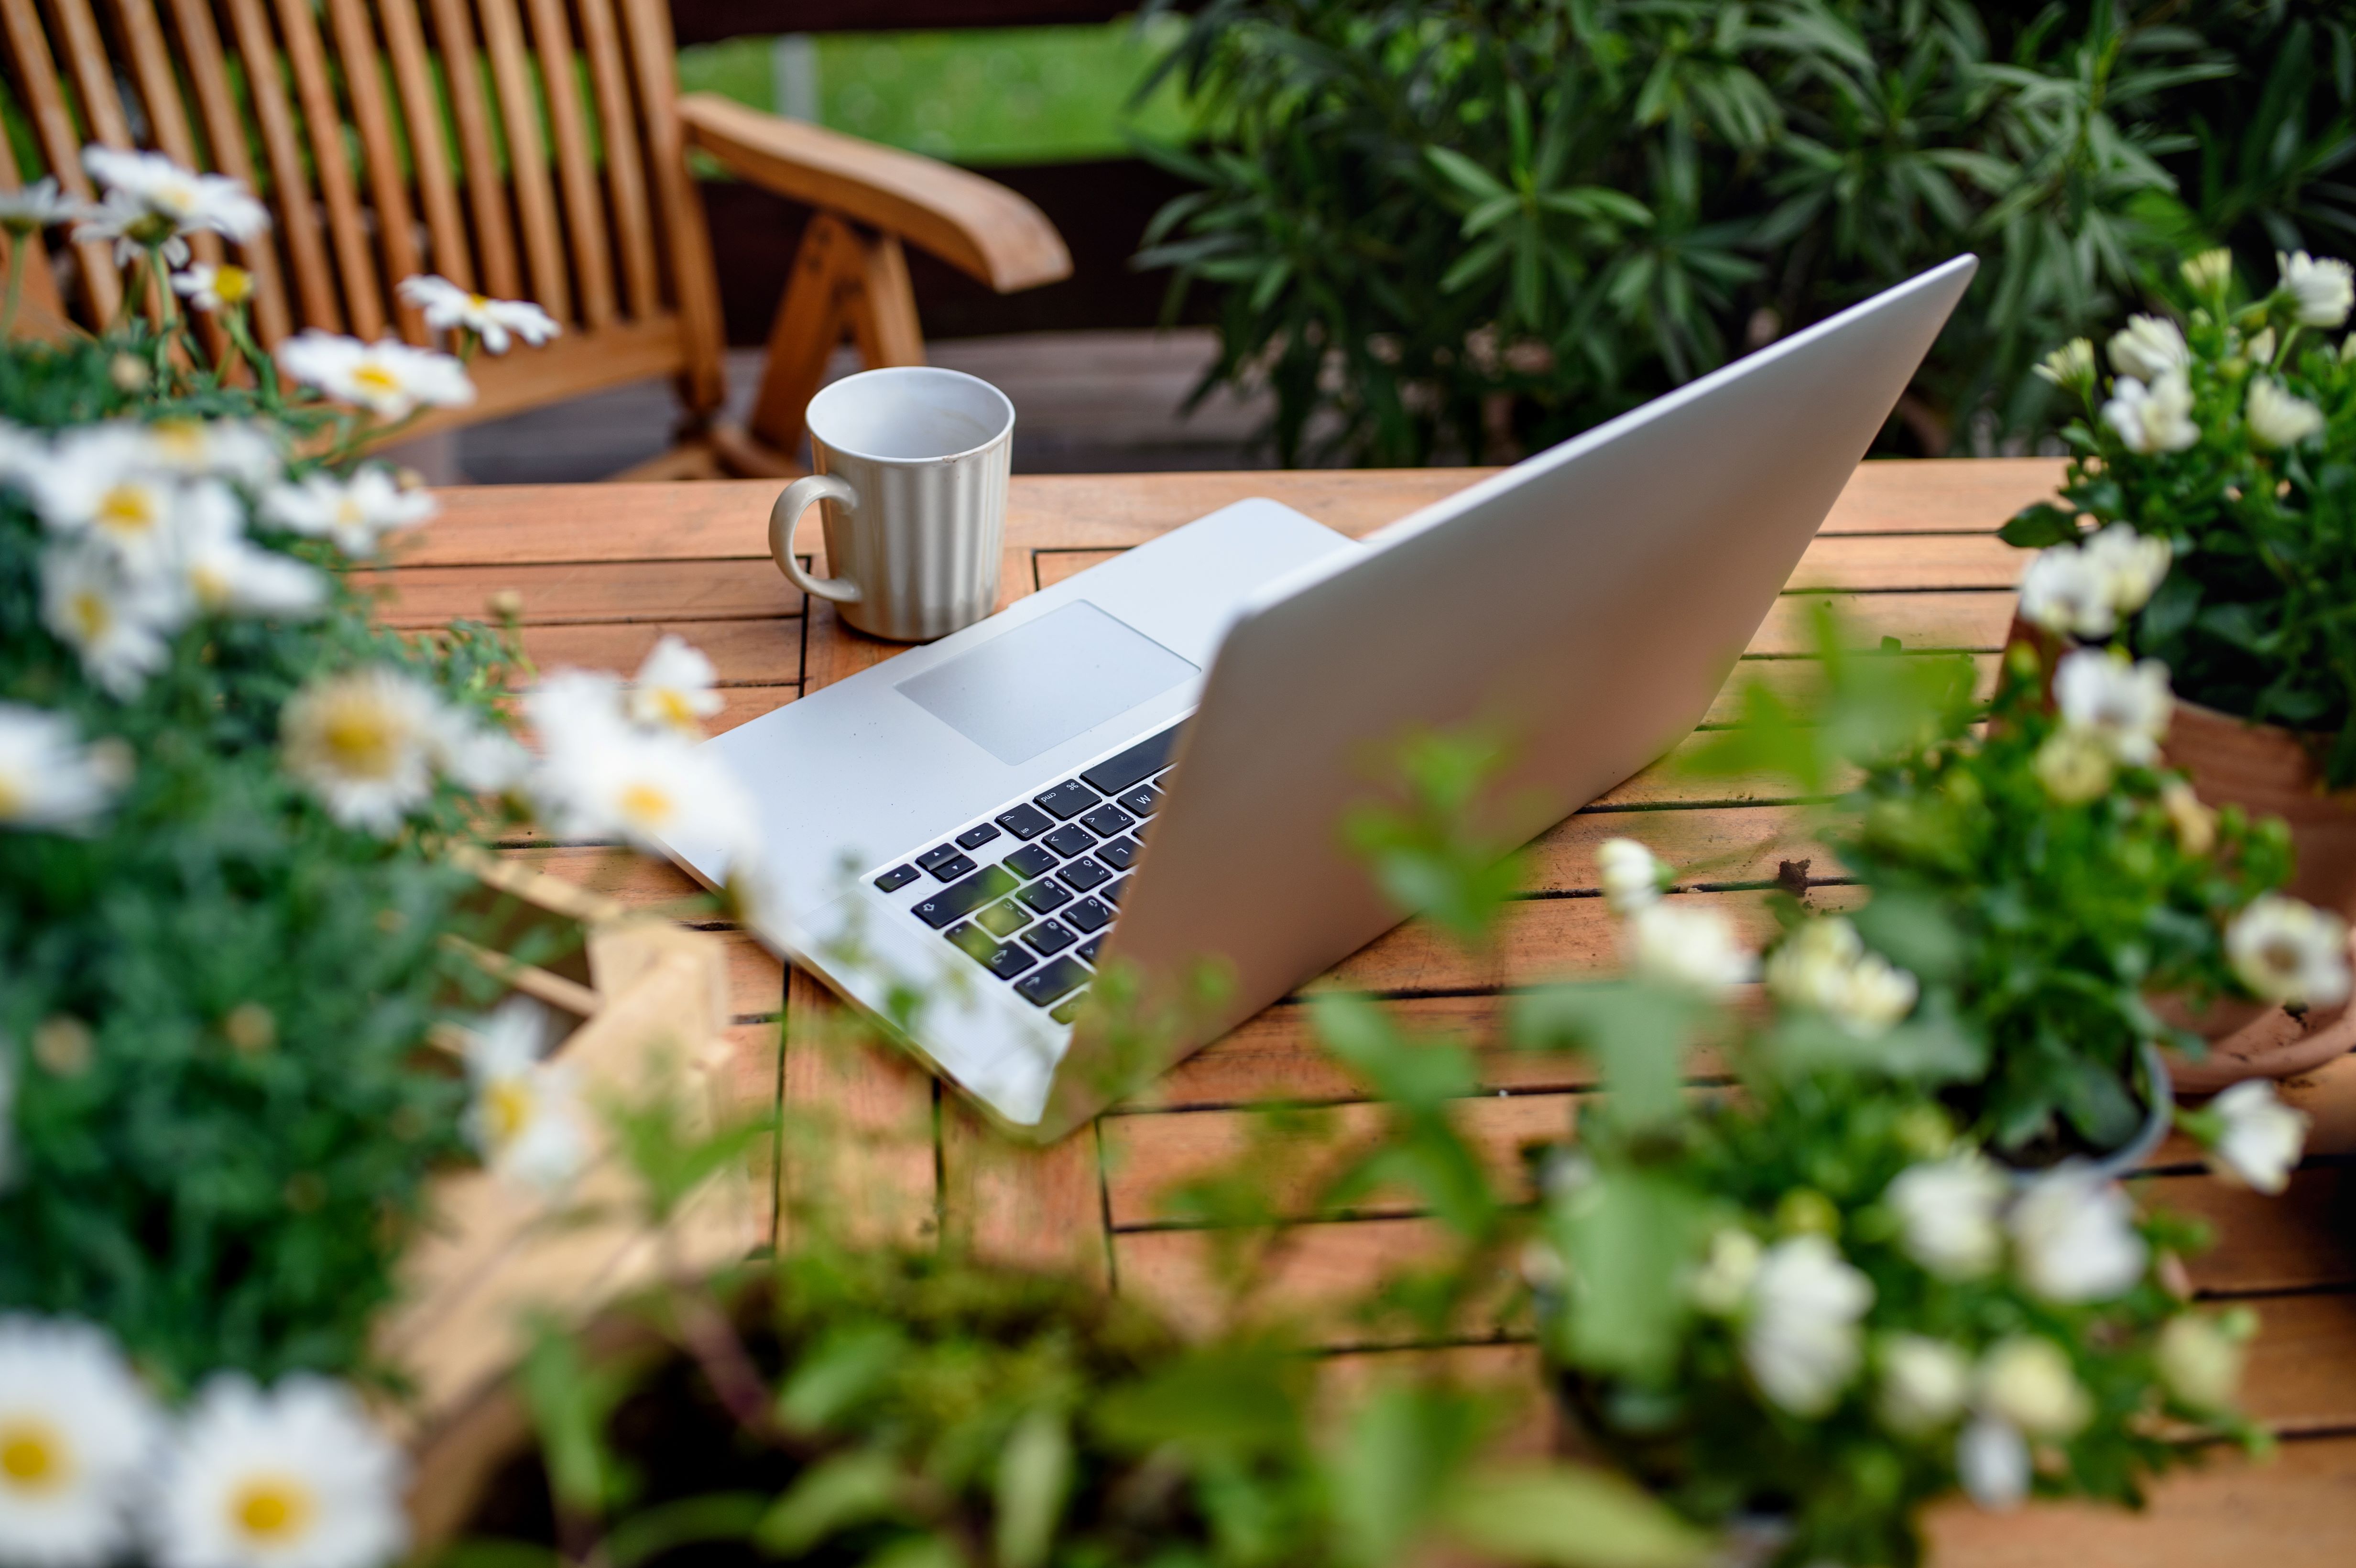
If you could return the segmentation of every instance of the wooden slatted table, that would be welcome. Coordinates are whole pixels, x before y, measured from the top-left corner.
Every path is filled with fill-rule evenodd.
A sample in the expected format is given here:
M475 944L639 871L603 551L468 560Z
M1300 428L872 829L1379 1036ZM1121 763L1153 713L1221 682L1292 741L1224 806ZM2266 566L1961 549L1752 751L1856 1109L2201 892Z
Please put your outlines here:
M1365 1115L1353 1083L1313 1050L1298 1005L1279 1004L1061 1145L1036 1152L1004 1146L922 1072L886 1051L830 1044L832 1002L740 933L723 930L732 954L737 1088L826 1119L831 1195L859 1204L864 1221L913 1240L947 1229L991 1254L1077 1268L1190 1324L1210 1310L1207 1238L1162 1220L1159 1193L1241 1148L1259 1103L1283 1097L1344 1119ZM2356 1547L2356 1059L2292 1087L2318 1121L2308 1157L2286 1197L2272 1200L2213 1180L2180 1138L2165 1147L2140 1184L2148 1199L2213 1221L2222 1240L2191 1271L2202 1292L2251 1302L2265 1325L2248 1377L2250 1407L2284 1437L2271 1465L2224 1458L2166 1484L2148 1516L2051 1507L1997 1518L1958 1506L1937 1519L1937 1561L1954 1564L2206 1563L2251 1557L2274 1567L2344 1563ZM662 632L677 632L710 654L726 689L725 729L889 656L895 648L856 635L784 581L765 555L769 484L465 488L444 493L444 513L391 571L386 618L415 626L482 613L494 592L522 595L525 645L537 663L629 670ZM1814 859L1801 810L1765 784L1697 784L1653 769L1619 786L1543 839L1496 963L1478 968L1419 925L1404 926L1344 963L1337 972L1427 1029L1476 1028L1489 1017L1499 987L1608 963L1611 941L1591 859L1601 838L1632 832L1717 891L1699 892L1763 935L1766 891L1787 860ZM1749 650L1747 673L1805 654L1804 597L1836 593L1868 635L1898 637L1908 649L1967 649L1989 667L2008 622L2020 560L1993 532L2019 506L2051 492L2060 467L2051 460L1872 464L1860 468ZM1480 477L1476 470L1027 477L1013 481L1003 592L1010 601L1233 500L1268 495L1349 534L1364 534ZM1267 1292L1312 1318L1430 1238L1416 1214L1379 1211L1303 1225ZM1488 1091L1463 1113L1504 1162L1516 1146L1560 1131L1572 1096L1591 1086L1578 1063L1500 1056L1483 1061ZM691 893L680 873L598 847L524 840L507 851L648 904ZM1340 1371L1402 1355L1445 1354L1534 1385L1531 1348L1477 1321L1449 1347L1352 1345ZM1526 1441L1545 1442L1543 1403L1532 1400ZM1837 905L1847 891L1819 877L1810 897Z

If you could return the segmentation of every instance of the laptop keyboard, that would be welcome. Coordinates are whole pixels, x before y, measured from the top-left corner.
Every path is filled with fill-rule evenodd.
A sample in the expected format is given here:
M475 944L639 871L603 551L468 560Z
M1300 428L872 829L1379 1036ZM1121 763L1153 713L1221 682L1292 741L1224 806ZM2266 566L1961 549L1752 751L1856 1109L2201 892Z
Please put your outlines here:
M1163 803L1162 789L1183 720L934 845L873 876L871 883L1029 1003L1063 1023L1071 1022L1085 999L1104 934L1116 917L1127 875L1141 853L1139 837Z

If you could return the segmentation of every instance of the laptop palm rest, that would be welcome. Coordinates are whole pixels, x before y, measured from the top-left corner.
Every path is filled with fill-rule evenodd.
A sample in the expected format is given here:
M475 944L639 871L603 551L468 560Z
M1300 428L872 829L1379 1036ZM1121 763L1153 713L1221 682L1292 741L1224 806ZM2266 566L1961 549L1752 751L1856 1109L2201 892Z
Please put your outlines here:
M898 683L895 690L1005 764L1017 766L1199 675L1197 667L1086 600L1076 600L1045 615L1022 623L974 648Z

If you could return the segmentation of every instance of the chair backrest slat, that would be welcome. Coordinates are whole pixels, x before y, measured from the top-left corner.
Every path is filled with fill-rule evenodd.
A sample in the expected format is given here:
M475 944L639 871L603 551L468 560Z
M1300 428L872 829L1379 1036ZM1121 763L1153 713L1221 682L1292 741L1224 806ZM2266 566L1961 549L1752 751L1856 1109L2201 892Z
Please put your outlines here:
M572 320L571 294L555 204L519 17L513 0L480 0L477 7L506 136L509 167L533 299L561 322Z
M277 0L274 7L327 219L328 229L351 331L367 341L380 338L386 327L386 304L369 245L356 184L347 155L343 122L316 18L308 0Z
M475 288L471 256L451 168L423 29L414 0L376 0L411 150L412 170L428 234L427 266L465 288Z
M539 57L572 250L583 322L593 328L610 324L616 315L612 270L604 210L582 108L574 68L575 57L563 0L530 0L530 23Z
M660 284L636 112L617 27L609 0L578 0L604 144L608 185L630 315L643 320L659 309Z
M359 131L382 257L384 283L391 285L420 272L421 259L407 187L384 91L384 77L369 7L359 0L327 0L353 123ZM424 345L430 339L420 311L395 296L389 303L400 335L412 343Z
M684 395L691 406L716 407L725 392L719 347L724 341L712 253L699 196L689 175L673 71L676 51L666 0L621 0L627 46L647 127L648 161L654 176L658 213L670 252L670 278L689 357L682 378Z
M87 0L51 0L63 38L70 68L93 141L111 147L128 148L134 145L128 122L120 101L104 41Z
M0 0L0 25L4 25L18 63L27 104L43 154L62 189L85 201L95 194L81 163L82 144L63 95L58 72L34 0ZM111 320L121 305L123 285L106 244L92 242L76 247L85 291L93 316L101 322Z
M515 238L489 116L489 109L468 0L432 0L435 43L443 61L474 229L474 240L482 262L481 289L498 297L517 297L523 290Z
M320 211L306 173L293 103L287 93L283 61L262 0L226 0L246 76L276 198L273 208L277 229L286 248L304 325L327 331L342 331L344 318L321 225Z
M24 244L22 258L7 258L22 267L24 299L29 305L62 321L67 311L45 246L37 240ZM25 184L8 136L0 135L0 180L8 189L19 189ZM16 242L0 238L0 245L13 247ZM7 252L0 249L0 257Z
M174 18L187 65L187 77L196 96L214 167L259 189L241 118L233 95L217 24L209 0L172 0ZM273 224L273 234L242 249L242 262L255 276L253 325L262 344L273 347L293 327L274 242L286 219L282 213Z

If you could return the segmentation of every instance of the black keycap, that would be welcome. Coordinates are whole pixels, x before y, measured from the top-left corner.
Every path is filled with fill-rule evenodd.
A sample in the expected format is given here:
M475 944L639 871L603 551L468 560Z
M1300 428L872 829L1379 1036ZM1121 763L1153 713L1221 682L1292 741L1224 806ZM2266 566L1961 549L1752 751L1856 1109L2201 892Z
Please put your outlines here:
M959 857L959 850L957 845L946 842L933 848L916 859L915 864L922 870L929 871Z
M977 864L972 858L960 853L928 869L933 876L943 882L952 881L973 871Z
M999 948L985 965L1001 980L1009 980L1033 966L1036 960L1017 944L1010 944Z
M946 887L915 906L914 913L937 931L1014 891L1020 884L1019 878L997 866L989 867L959 882Z
M1001 945L987 933L970 922L959 922L944 932L944 935L950 943L979 961L986 964Z
M1031 921L1031 915L1009 901L992 904L974 917L975 923L995 936L1002 938L1011 935Z
M1050 961L1016 984L1013 989L1026 1000L1042 1008L1049 1006L1087 983L1090 971L1068 957L1059 957Z
M1107 886L1102 890L1101 896L1108 901L1117 907L1120 904L1129 878L1124 878Z
M1142 785L1118 797L1118 804L1137 816L1149 817L1158 812L1163 799L1160 791L1149 784Z
M1006 856L1001 864L1024 879L1037 878L1058 863L1056 855L1044 846L1033 844L1025 846Z
M1057 1023L1069 1024L1076 1019L1086 1000L1087 993L1083 989L1051 1009L1049 1017Z
M1126 871L1133 866L1139 855L1141 848L1134 839L1123 837L1099 846L1095 857L1116 870Z
M888 870L874 879L873 885L882 891L888 893L899 890L920 877L921 873L914 865L903 864Z
M1073 944L1077 939L1076 934L1055 919L1043 921L1023 938L1032 948L1043 955L1051 955Z
M1124 832L1134 824L1135 818L1113 804L1108 803L1084 815L1080 820L1090 830L1101 837L1112 837Z
M1105 939L1102 935L1092 937L1076 949L1076 955L1087 961L1092 965L1096 963Z
M1113 912L1095 897L1086 897L1074 903L1060 918L1084 933L1100 931L1113 920Z
M1025 887L1015 896L1034 912L1044 914L1057 909L1071 901L1073 895L1053 880L1039 880Z
M1115 795L1126 790L1162 770L1183 726L1183 720L1086 771L1081 776L1087 784L1104 795Z
M1106 882L1113 875L1092 858L1083 858L1068 863L1057 874L1059 879L1076 891L1086 891Z
M999 815L995 819L996 823L1018 838L1027 840L1035 837L1050 826L1054 819L1028 804L1023 804Z
M1034 804L1062 821L1067 822L1097 805L1101 797L1098 792L1076 781L1066 781L1033 798Z
M1094 846L1097 839L1084 828L1073 824L1066 824L1046 836L1040 842L1066 858L1087 853Z
M972 849L1000 836L999 827L986 823L974 827L957 836L956 844L967 849Z

